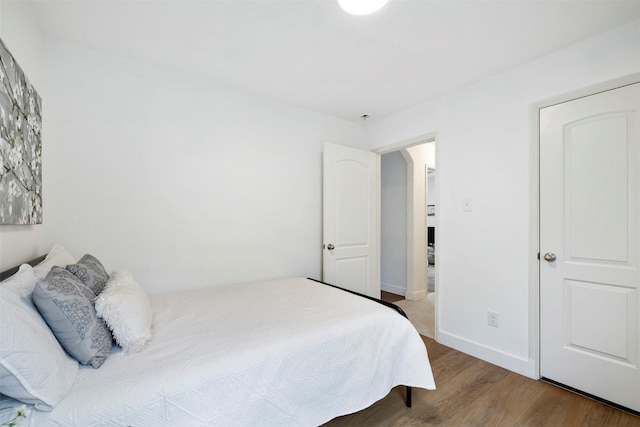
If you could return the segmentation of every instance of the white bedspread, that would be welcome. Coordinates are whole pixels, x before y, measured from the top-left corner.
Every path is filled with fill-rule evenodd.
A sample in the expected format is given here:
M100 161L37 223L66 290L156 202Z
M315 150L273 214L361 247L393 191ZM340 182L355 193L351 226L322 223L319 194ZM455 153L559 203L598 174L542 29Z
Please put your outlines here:
M337 416L355 412L369 406L386 395L397 384L433 389L435 385L424 344L411 323L393 310L369 300L302 278L289 278L278 280L152 296L154 319L152 342L143 352L126 356L120 352L113 353L100 369L82 368L71 391L52 412L31 411L30 426L182 426L317 426Z

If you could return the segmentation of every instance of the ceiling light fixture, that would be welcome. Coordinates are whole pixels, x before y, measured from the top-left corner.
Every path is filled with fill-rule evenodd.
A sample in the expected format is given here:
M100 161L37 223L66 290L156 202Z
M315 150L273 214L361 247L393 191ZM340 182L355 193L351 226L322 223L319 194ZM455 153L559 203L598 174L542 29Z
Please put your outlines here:
M338 0L339 5L347 12L354 15L365 15L370 14L382 8L389 0Z

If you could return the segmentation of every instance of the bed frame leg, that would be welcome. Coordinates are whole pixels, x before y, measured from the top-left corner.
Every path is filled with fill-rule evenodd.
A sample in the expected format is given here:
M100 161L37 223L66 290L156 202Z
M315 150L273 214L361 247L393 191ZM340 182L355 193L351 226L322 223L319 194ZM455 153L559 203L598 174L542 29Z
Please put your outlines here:
M412 404L412 389L410 386L406 386L406 407L411 408Z

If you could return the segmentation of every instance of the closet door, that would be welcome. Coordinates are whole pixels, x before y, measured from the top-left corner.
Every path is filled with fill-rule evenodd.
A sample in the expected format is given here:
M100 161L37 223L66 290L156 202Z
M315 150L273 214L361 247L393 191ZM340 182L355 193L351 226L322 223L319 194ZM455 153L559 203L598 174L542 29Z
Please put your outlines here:
M543 377L640 412L640 316L638 309L640 302L640 245L640 82L542 109L540 115L540 367Z

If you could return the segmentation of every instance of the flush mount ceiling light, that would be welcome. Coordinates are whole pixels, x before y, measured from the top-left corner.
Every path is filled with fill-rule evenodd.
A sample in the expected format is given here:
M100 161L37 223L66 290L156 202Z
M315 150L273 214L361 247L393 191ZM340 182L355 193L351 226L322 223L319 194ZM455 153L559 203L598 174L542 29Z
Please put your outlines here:
M347 12L354 15L366 15L374 12L382 8L389 0L338 0L339 5Z

